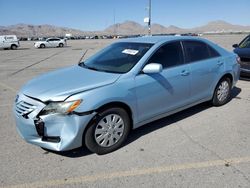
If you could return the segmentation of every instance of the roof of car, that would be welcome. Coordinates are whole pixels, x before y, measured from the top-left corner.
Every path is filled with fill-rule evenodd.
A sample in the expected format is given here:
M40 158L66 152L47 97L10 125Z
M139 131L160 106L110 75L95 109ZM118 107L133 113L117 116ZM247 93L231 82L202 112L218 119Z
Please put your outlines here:
M187 39L198 40L202 40L201 38L189 36L143 36L141 37L133 38L123 39L122 42L131 42L146 43L150 43L155 44L159 42L166 42L174 40L183 40Z

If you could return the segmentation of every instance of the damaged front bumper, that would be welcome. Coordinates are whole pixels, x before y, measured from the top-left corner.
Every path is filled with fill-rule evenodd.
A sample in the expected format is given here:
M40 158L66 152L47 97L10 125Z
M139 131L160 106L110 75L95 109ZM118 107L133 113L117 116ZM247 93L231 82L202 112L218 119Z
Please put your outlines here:
M22 138L29 143L37 145L41 147L56 151L64 151L73 149L82 146L82 137L85 129L88 124L92 118L96 115L95 112L87 113L83 115L75 114L66 115L58 114L51 114L42 116L38 116L39 112L45 107L45 104L22 94L20 94L14 105L14 111L17 129Z

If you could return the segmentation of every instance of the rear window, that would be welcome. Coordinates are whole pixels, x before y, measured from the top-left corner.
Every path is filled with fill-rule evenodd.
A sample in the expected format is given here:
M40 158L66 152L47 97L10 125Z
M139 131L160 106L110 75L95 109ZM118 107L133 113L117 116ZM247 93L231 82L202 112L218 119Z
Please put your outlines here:
M185 51L186 58L186 62L192 62L204 60L211 58L217 57L220 56L218 52L216 50L209 46L205 43L198 41L184 41L183 43Z
M211 58L217 57L221 56L220 55L215 49L208 45L207 45L210 55Z

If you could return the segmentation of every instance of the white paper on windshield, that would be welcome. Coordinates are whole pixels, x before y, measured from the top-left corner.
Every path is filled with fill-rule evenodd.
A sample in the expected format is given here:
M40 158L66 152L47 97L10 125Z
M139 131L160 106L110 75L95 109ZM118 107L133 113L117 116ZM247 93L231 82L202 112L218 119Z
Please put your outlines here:
M124 49L122 52L122 53L130 55L136 55L139 51L138 50L128 49Z

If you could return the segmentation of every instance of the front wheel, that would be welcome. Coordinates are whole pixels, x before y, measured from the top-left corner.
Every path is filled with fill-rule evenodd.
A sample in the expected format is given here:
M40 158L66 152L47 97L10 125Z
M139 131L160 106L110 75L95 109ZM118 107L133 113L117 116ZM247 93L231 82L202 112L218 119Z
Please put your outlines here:
M229 101L231 94L231 80L229 78L225 77L226 78L222 78L217 85L215 90L214 93L212 101L212 104L215 106L221 106L225 104Z
M109 153L117 149L123 144L127 137L130 129L130 119L127 112L124 109L120 108L112 108L105 110L97 115L97 117L87 128L84 138L85 144L88 149L93 152L99 154L104 154Z
M65 44L61 43L60 42L59 47L63 47L64 45Z

